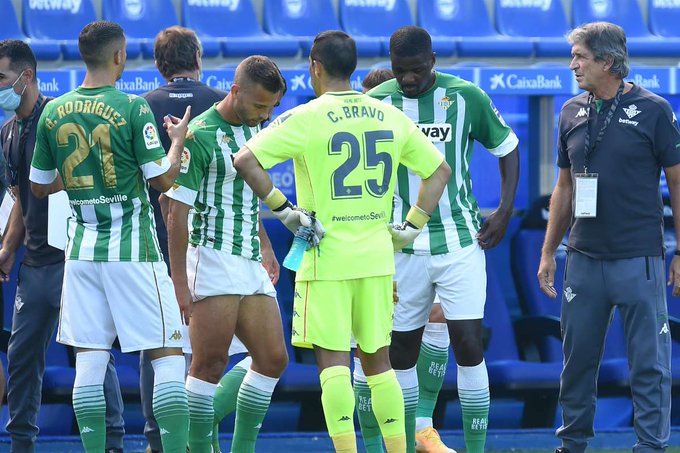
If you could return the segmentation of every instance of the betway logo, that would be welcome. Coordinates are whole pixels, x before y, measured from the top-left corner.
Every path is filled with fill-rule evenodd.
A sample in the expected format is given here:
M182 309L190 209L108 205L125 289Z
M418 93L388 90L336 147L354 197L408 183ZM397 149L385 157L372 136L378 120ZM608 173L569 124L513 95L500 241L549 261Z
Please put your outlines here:
M126 92L145 92L153 90L159 87L161 83L157 76L152 80L145 80L142 76L138 76L131 80L127 80L121 79L116 82L116 88L121 91Z
M240 0L187 0L187 4L190 6L203 7L219 7L229 9L230 11L234 11L238 8Z
M680 8L680 0L652 0L652 5L657 8Z
M500 0L500 6L506 8L539 8L544 11L548 11L553 0Z
M38 81L39 88L41 92L59 92L59 85L57 80L53 77L50 81L43 81L45 80L39 78Z
M365 7L378 7L383 8L388 11L390 11L395 7L396 0L346 0L346 6Z
M658 77L654 74L651 78L646 78L639 74L635 74L634 77L627 79L640 86L647 89L660 89L661 87Z
M29 9L36 10L67 10L74 14L78 12L80 8L82 0L29 0Z
M440 124L417 124L417 126L424 135L430 139L433 143L440 142L450 142L452 138L452 133L451 135L452 128L450 124L446 123Z
M502 89L562 89L562 82L558 74L551 78L546 78L544 75L540 74L533 77L519 76L516 74L510 74L506 77L504 73L502 73L493 75L490 79L491 86L490 87L491 90Z

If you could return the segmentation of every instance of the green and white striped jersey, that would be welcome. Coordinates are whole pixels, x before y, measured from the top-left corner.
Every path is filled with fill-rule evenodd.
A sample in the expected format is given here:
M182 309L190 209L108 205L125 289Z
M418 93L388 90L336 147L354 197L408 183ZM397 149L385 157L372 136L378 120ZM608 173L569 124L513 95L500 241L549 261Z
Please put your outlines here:
M412 246L404 248L403 252L424 255L434 255L448 253L473 244L482 222L477 202L472 190L470 169L474 140L478 141L494 155L500 158L510 153L518 144L518 138L505 122L486 93L475 85L455 76L436 72L436 79L433 87L416 98L409 98L404 95L395 79L386 82L371 90L368 94L403 111L436 146L445 157L452 170L452 176L430 220ZM393 220L404 221L409 208L417 201L420 178L401 164L397 174L397 187L394 198Z
M153 211L149 201L146 181L167 172L170 165L161 146L155 121L147 102L141 97L124 93L111 86L95 88L79 88L60 97L47 104L38 122L35 148L30 177L31 181L41 184L50 184L55 178L58 170L68 195L74 216L69 223L66 259L90 261L133 261L150 262L163 261L156 234Z
M201 245L260 262L260 244L258 234L259 199L236 171L233 165L233 157L246 142L259 131L259 126L233 125L224 120L214 106L192 120L190 124L181 163L180 173L173 188L165 194L169 197L193 207L193 216L190 239L191 245Z

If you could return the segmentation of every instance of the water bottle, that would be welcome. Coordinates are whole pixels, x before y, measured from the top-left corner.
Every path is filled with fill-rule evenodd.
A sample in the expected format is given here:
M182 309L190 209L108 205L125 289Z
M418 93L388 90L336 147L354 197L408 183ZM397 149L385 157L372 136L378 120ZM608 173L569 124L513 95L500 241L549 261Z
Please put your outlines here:
M314 231L312 227L299 226L297 230L291 247L283 262L284 267L293 271L297 272L301 265L305 251L311 247L311 241Z

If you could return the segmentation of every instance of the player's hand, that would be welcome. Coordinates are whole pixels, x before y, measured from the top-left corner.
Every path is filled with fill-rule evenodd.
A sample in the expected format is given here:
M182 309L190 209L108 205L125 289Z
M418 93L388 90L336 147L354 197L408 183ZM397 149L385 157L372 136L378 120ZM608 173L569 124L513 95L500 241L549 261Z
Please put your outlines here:
M179 140L184 141L191 116L191 106L187 106L184 115L181 119L169 114L164 117L164 126L166 129L169 137L173 142Z
M261 248L262 260L262 265L267 272L271 282L275 285L278 282L280 274L280 266L275 255L271 246L264 246Z
M396 252L402 249L413 242L422 230L417 228L409 222L404 222L400 224L388 224L387 226L392 238L393 247Z
M668 275L668 279L667 286L673 286L672 296L680 296L680 256L674 256L669 267Z
M325 235L325 230L323 226L319 220L315 218L313 222L314 232L314 234L312 238L311 246L316 248L319 244L321 240Z
M542 254L537 275L539 286L542 292L552 299L557 298L557 293L554 287L554 277L556 269L556 262L554 254ZM679 267L680 263L678 263Z
M0 281L6 282L9 281L9 276L13 267L15 260L16 256L15 252L11 252L3 248L0 251Z
M183 323L188 326L191 316L193 307L192 302L192 298L188 286L185 285L181 286L175 286L175 292Z
M511 217L512 212L501 211L497 209L488 216L476 236L476 237L479 244L482 249L487 250L496 246L503 238L507 229L509 221Z

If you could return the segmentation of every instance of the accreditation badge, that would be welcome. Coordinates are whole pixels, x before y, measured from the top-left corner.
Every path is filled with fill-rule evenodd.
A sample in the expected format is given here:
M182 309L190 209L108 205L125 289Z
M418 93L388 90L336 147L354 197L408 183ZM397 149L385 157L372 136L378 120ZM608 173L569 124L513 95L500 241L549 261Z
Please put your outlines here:
M597 210L597 195L598 173L575 173L575 180L574 207L574 216L577 218L595 218Z

